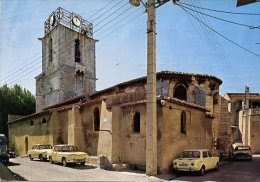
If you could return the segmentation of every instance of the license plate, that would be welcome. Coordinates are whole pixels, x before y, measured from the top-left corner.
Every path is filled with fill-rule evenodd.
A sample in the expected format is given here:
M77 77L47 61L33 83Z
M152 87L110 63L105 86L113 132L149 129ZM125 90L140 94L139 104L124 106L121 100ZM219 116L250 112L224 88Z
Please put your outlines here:
M181 164L178 165L180 166L187 166L189 165L185 163L181 163Z

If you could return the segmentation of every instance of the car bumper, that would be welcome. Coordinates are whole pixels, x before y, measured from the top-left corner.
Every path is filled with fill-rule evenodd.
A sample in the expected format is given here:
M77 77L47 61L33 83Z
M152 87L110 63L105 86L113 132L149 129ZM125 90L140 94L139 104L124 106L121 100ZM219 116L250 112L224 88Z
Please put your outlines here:
M85 162L85 159L70 159L72 160L67 160L67 163L80 163Z
M194 167L173 167L174 170L179 171L199 171L199 169L197 169Z

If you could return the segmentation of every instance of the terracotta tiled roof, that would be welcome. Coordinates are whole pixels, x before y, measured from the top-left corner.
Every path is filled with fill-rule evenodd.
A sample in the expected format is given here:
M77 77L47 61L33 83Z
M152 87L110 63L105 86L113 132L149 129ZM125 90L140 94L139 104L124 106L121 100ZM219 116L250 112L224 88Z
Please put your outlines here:
M196 104L192 103L182 100L179 99L166 96L157 96L157 100L162 100L162 99L167 101L168 102L174 103L180 105L189 107L194 108L205 111L208 111L206 108Z
M220 84L222 84L222 80L214 76L205 74L187 73L182 72L168 71L162 71L157 73L157 79L164 78L184 77L191 76L199 77L210 78L215 80ZM109 87L105 89L98 91L91 95L89 96L95 96L112 90L116 88L116 87L120 87L127 86L133 84L142 82L146 82L146 76L142 77L141 77L124 82L117 84L111 87Z
M11 123L22 120L27 119L34 118L32 117L37 117L47 114L49 114L56 111L62 111L67 110L72 108L72 106L82 106L86 105L93 104L101 102L101 99L97 99L93 100L87 100L81 103L77 102L79 103L72 103L58 106L47 109L41 112L35 113L30 115L24 116L22 117L9 122L8 123L8 124Z
M236 101L240 100L244 100L245 98L245 93L228 93L225 95L228 95L231 100L238 100ZM249 95L249 99L252 100L260 100L260 94L258 93L250 93Z

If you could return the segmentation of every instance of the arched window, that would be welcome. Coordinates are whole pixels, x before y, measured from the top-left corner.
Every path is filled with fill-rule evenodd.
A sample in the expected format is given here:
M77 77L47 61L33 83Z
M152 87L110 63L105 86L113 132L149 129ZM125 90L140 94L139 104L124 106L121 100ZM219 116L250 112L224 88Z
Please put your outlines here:
M181 116L181 132L182 134L186 134L186 115L184 111L182 111Z
M75 41L75 62L80 62L80 54L81 56L80 49L80 41L81 40L77 39Z
M186 102L187 98L187 91L185 86L181 84L177 86L174 91L174 98L176 98L181 100L185 100Z
M94 117L94 131L99 131L100 129L100 113L98 108L95 108L93 113Z
M141 113L137 112L134 114L133 123L133 132L136 133L140 133L140 114Z

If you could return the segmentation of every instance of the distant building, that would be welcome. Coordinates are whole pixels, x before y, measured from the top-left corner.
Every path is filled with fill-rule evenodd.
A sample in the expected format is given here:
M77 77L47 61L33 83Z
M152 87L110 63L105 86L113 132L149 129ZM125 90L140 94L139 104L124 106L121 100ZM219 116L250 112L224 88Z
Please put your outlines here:
M260 151L260 94L258 93L250 93L248 98L249 102L248 117L246 120L246 114L245 101L246 97L245 93L228 93L224 95L224 98L228 100L229 102L229 110L231 111L232 115L232 143L237 143L237 142L246 144L245 143L246 139L247 136L248 145L250 145L254 153L259 153ZM248 125L245 125L247 121Z
M27 155L28 150L36 143L50 144L54 145L67 143L76 145L81 150L92 156L106 156L110 164L127 163L141 167L145 167L146 153L146 77L137 78L100 91L95 91L95 41L92 37L92 25L83 26L84 20L78 15L71 13L59 8L45 21L45 35L43 39L43 73L36 77L37 91L37 113L9 121L10 145L16 151L17 155ZM219 87L223 82L215 76L167 71L157 72L157 121L158 167L160 172L168 172L172 166L172 160L180 155L181 150L195 148L210 148L217 154L227 152L231 142L231 122L228 111L228 104L219 94ZM62 44L66 39L68 42Z

